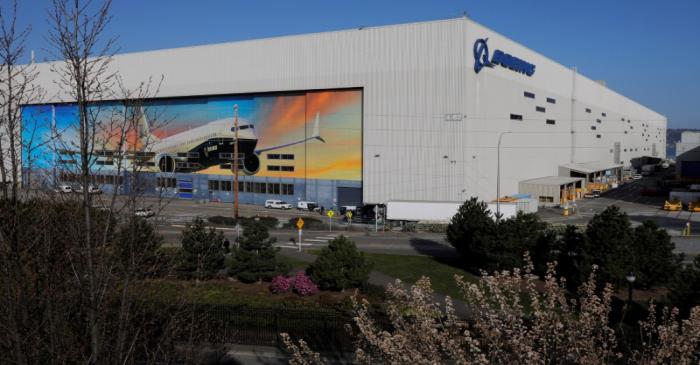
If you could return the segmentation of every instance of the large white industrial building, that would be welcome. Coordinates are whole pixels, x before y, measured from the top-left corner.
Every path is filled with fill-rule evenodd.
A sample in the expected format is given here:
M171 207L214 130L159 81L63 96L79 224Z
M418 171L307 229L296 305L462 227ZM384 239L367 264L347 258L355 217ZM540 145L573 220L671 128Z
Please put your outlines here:
M500 151L500 192L501 196L518 193L520 181L564 175L594 181L601 178L619 178L623 166L629 165L632 158L646 156L665 158L667 118L611 90L602 82L597 82L467 18L374 27L115 55L112 65L129 86L152 77L165 76L158 98L348 89L361 90L361 195L363 204L383 204L391 200L461 201L473 195L490 201L497 196L497 159ZM47 104L66 102L56 87L48 64L39 64L40 80L52 98ZM313 198L322 202L338 199L338 192L331 189ZM308 188L296 189L290 201L307 199Z

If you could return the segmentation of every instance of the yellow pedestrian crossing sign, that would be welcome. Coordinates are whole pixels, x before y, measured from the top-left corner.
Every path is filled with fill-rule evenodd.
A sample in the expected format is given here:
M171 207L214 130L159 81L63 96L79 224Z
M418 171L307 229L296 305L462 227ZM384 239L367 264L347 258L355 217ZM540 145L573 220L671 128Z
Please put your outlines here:
M327 213L327 215L330 219L331 218L334 216L334 212L333 210L329 210Z
M301 218L299 218L296 223L296 227L300 230L303 228L304 224L304 220Z

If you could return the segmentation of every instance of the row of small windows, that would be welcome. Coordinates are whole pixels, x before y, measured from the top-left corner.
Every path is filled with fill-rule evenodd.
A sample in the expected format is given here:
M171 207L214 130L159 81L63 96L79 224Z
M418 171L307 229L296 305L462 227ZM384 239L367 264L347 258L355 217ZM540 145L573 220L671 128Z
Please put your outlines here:
M106 184L115 185L123 185L124 180L123 176L96 174L89 176L90 184L95 185L102 185ZM60 179L62 182L81 183L82 181L82 176L77 174L62 172L60 175Z
M525 91L524 92L524 97L528 98L535 99L535 94L531 92ZM556 104L556 99L549 97L547 97L546 100L547 102L552 104Z
M294 184L275 183L255 182L247 182L239 181L239 192L282 195L294 195ZM232 181L208 180L208 186L210 191L232 191Z
M293 172L294 170L294 166L286 166L272 165L268 165L267 168L268 171L280 171Z
M294 154L267 154L267 158L270 159L275 159L280 160L278 159L285 160L294 160L295 157Z
M513 120L523 121L523 116L518 114L510 114L510 119ZM556 123L557 122L553 119L546 119L546 124L551 125L555 125Z
M585 111L587 113L592 113L592 110L590 108L586 108ZM604 112L602 112L601 115L603 117L607 117L607 114ZM622 121L624 121L624 118L622 118Z

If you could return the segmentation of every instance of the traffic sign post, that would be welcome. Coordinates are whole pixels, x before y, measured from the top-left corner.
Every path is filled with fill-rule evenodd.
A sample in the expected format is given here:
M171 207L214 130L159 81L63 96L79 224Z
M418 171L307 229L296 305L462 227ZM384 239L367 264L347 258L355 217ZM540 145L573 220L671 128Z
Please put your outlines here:
M298 228L298 251L301 252L302 240L302 230L304 223L303 219L301 218L299 218L296 223L296 227Z
M352 211L347 211L346 214L346 216L348 220L350 227L352 226L352 218L353 214Z
M332 217L334 216L334 212L333 210L329 210L327 213L327 215L329 218L329 232L333 231L332 230Z

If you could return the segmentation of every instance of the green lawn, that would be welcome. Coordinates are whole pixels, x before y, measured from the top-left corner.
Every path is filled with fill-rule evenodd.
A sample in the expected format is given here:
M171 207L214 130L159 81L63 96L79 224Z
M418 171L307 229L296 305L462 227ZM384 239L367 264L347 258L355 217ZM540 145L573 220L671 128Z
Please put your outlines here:
M478 277L459 268L459 258L438 260L427 256L414 256L371 253L364 252L366 259L373 264L373 270L378 271L387 275L400 279L404 282L414 284L420 277L425 276L430 278L432 286L435 291L458 299L462 297L459 289L454 279L455 274L462 275L466 281L473 282L477 281ZM322 249L312 249L305 251L310 254L318 255Z
M455 274L461 275L468 281L476 281L477 277L457 267L458 265L457 259L444 259L442 262L430 257L422 256L410 256L369 253L365 252L365 256L373 265L373 270L378 271L390 276L398 278L405 282L415 283L422 276L426 276L430 278L433 289L437 292L448 295L454 298L461 298L461 294L457 285L454 279Z
M291 257L285 255L278 252L277 257L278 261L285 263L287 263L291 266L293 271L304 270L308 267L309 263L308 262Z

